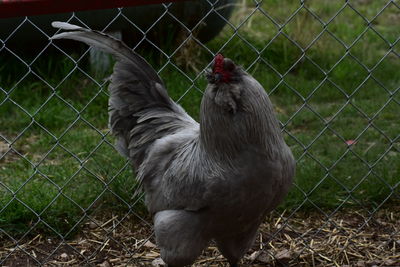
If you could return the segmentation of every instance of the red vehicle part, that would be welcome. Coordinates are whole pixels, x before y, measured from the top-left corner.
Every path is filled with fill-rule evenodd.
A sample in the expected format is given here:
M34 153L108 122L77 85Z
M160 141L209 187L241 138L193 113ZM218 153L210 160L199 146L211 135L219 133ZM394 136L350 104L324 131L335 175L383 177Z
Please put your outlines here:
M167 0L169 1L161 0L72 0L66 1L44 0L0 0L0 18L27 16L44 14L59 13L88 10L103 9L144 5L157 4L167 2L174 2L185 1L183 0Z

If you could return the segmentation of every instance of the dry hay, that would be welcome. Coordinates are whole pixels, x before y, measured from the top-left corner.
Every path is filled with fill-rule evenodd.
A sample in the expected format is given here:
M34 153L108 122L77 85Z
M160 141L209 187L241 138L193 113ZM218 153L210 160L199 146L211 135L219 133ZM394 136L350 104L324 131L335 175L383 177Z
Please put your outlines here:
M399 212L400 206L393 206L383 210L379 210L371 218L366 211L341 211L329 216L318 213L306 213L298 212L289 217L284 213L280 215L271 215L261 227L260 232L255 244L242 261L242 266L385 266L400 266L400 217ZM133 215L123 217L115 215L103 216L85 223L78 235L74 239L64 241L60 239L47 237L40 234L20 242L17 247L10 239L0 242L0 262L5 266L34 266L43 261L45 266L80 266L84 265L103 266L152 266L159 261L159 251L155 245L150 226L147 222L135 219ZM212 243L193 266L228 266L225 260L220 254Z

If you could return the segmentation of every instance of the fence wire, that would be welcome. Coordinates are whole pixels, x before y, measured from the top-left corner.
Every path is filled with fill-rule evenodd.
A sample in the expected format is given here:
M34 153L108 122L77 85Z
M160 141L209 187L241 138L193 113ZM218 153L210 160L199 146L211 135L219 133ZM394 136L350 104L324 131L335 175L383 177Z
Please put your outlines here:
M146 26L140 25L129 16L126 8L113 9L109 19L99 30L116 34L116 25L121 22L135 34L130 46L151 61L165 81L172 97L196 117L205 82L203 76L214 55L221 52L240 64L263 84L274 102L286 139L295 154L298 165L296 181L283 208L276 210L263 224L255 245L242 262L247 265L270 266L348 266L397 265L400 261L397 205L400 168L400 147L398 125L400 110L400 75L399 52L400 6L398 1L283 1L278 4L272 1L218 1L205 0L206 12L189 23L174 13L175 4L162 4L160 13ZM87 47L69 47L60 42L48 41L54 32L43 28L37 20L26 16L1 37L0 55L3 59L0 78L0 108L1 112L0 149L0 266L38 265L126 265L137 266L156 265L159 255L154 243L151 220L144 210L142 198L131 199L134 182L130 166L113 148L113 140L107 129L107 94L109 58ZM212 244L196 264L200 266L225 266L225 262ZM210 42L198 32L206 28L211 14L225 25L221 32ZM65 21L91 28L90 19L80 17L80 13L65 14ZM39 35L43 45L39 49L23 37ZM233 16L223 10L233 7ZM31 44L35 50L25 54ZM164 27L164 18L168 18L168 27Z

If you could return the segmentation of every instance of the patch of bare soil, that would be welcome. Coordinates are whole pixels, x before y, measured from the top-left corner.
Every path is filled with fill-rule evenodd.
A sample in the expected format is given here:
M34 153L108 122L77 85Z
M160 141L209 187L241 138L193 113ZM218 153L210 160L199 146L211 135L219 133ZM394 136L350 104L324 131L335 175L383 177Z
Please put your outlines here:
M341 211L332 215L317 213L274 214L267 218L260 228L260 232L255 244L241 262L241 266L355 266L359 267L368 266L400 266L400 206L394 206L377 212L372 216L366 211ZM99 266L103 267L114 266L160 266L159 251L156 246L151 229L151 223L137 218L133 215L125 216L119 216L108 214L87 220L78 235L71 239L65 240L61 238L47 237L40 234L17 241L5 236L0 236L0 266ZM226 261L212 243L193 266L228 266Z

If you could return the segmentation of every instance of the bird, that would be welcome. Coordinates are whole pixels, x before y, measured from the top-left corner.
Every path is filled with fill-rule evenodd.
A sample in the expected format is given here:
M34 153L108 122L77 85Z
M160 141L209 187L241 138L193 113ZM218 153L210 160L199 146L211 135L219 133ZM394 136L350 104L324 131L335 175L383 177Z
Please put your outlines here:
M220 252L232 267L237 267L241 259L254 243L259 227L269 213L282 202L292 185L296 163L290 148L285 142L280 125L269 97L262 85L241 67L221 54L216 54L205 75L208 83L202 98L198 123L183 108L169 97L165 84L154 69L138 54L121 41L104 33L63 22L53 22L51 26L65 31L54 35L51 39L70 39L82 42L112 54L116 59L109 87L109 126L116 139L115 146L120 154L128 158L135 172L139 189L145 193L145 205L152 216L156 243L160 250L161 257L168 267L179 267L193 264L210 242L214 241Z

